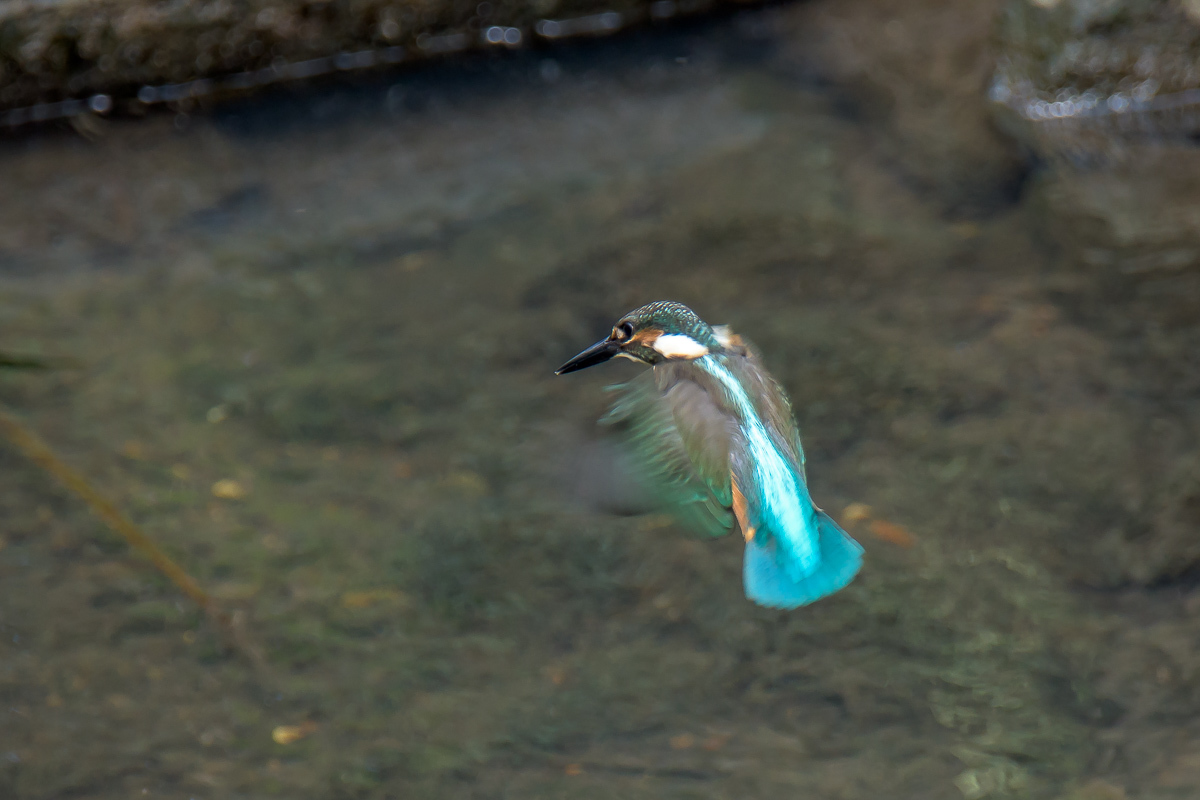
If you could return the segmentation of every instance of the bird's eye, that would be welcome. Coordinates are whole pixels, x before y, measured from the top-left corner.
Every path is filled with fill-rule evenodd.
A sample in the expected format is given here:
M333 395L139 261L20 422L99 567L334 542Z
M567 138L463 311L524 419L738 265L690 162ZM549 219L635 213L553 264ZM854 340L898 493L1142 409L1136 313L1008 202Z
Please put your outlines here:
M614 338L619 341L622 341L630 338L633 334L633 326L631 322L625 322L614 328Z

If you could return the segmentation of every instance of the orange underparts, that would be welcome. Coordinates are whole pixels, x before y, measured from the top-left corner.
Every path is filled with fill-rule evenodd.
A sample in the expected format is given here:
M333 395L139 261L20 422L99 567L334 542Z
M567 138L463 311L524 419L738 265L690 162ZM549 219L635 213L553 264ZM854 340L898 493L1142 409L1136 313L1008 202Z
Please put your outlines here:
M747 508L744 496L739 489L731 473L732 503L732 507L741 529L746 542L751 541L755 535L756 529L749 525L747 517Z

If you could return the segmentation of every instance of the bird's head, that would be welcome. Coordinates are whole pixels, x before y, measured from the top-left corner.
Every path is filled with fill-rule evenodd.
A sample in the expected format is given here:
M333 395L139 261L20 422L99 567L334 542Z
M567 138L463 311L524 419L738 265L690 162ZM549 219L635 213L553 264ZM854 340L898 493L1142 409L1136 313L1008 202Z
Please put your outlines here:
M717 330L703 321L689 308L679 303L667 301L659 301L641 307L627 314L617 321L608 337L583 351L556 370L556 374L564 374L599 364L619 356L652 365L669 360L692 360L724 349Z

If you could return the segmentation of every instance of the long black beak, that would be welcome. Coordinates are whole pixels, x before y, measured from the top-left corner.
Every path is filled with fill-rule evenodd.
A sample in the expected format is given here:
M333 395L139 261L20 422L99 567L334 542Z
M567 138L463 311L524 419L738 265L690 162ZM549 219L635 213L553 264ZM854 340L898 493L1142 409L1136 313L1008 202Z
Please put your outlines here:
M576 371L608 361L620 352L620 347L618 343L609 339L605 339L588 348L568 361L555 371L556 376Z

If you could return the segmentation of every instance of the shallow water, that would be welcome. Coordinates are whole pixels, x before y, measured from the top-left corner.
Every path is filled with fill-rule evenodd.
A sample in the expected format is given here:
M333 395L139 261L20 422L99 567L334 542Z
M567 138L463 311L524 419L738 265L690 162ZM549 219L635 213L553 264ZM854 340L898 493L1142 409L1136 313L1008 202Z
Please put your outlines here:
M1195 288L1187 272L1139 278L1078 264L1060 199L1075 177L980 178L969 216L905 158L905 139L850 91L804 69L788 44L797 10L783 7L607 43L464 62L374 82L328 84L177 117L107 122L87 139L64 133L6 141L0 150L0 307L6 352L73 356L79 368L0 375L0 395L228 606L247 609L269 670L253 670L179 594L52 481L9 449L1 449L0 795L17 798L453 797L1190 798L1200 783L1200 631ZM838 517L854 502L871 507L846 524L868 549L865 570L846 591L789 614L755 608L741 596L739 541L693 542L628 493L596 428L606 385L634 373L626 363L557 379L551 371L635 305L676 298L753 339L796 402L814 498ZM279 744L272 732L288 724L304 737Z

